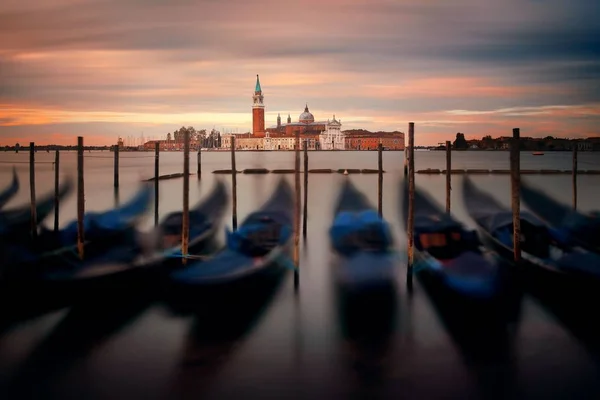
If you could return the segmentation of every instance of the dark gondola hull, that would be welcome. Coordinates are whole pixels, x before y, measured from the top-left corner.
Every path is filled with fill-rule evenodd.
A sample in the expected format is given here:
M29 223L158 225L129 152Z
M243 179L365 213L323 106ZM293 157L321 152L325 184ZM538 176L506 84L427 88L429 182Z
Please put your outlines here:
M70 263L78 263L81 273L68 272L63 274L45 274L38 278L47 290L58 292L71 293L73 301L78 301L95 296L103 292L108 292L121 295L128 292L133 296L138 291L151 287L158 291L164 290L167 276L171 271L183 268L182 257L174 256L159 256L140 260L139 250L128 246L110 250L114 253L120 252L119 256L113 257L124 261L109 260L102 262L97 259L83 262L71 259ZM208 237L204 240L195 242L194 246L190 246L189 252L198 255L207 255L214 247L214 237ZM63 266L65 261L64 257L60 262ZM132 260L139 260L133 265Z
M5 275L12 279L30 279L43 278L44 272L62 268L62 264L75 265L80 263L77 250L77 220L57 232L51 231L44 228L39 229L36 237L18 238L8 243L2 243L8 248L16 250L4 264ZM152 200L152 192L148 186L144 185L132 199L118 208L99 213L95 212L87 213L84 217L85 240L84 253L88 259L112 260L115 254L122 256L120 248L133 245L135 231L134 226L150 205Z
M276 262L271 262L266 264L256 266L256 272L232 279L201 285L171 280L168 287L167 304L173 313L180 314L193 313L199 315L210 315L215 312L221 312L226 309L242 309L258 301L256 297L261 298L262 294L276 291L289 270L286 267ZM238 257L236 264L241 268L252 268L248 264L249 260L243 257Z
M378 337L393 330L397 321L398 300L397 285L400 260L392 247L393 239L387 223L377 215L375 210L366 197L351 184L350 180L346 180L340 191L334 212L335 217L329 233L331 243L332 255L330 271L332 280L337 316L343 335L348 338Z
M48 287L40 281L30 282L0 282L0 333L14 325L50 312L57 311L72 304L72 297L70 293L54 290Z
M0 211L0 239L4 241L8 240L11 241L26 240L31 237L31 206L28 204L14 209ZM44 220L54 209L55 200L54 193L39 197L36 203L36 216L38 225L42 223ZM74 187L73 179L67 177L61 184L59 188L58 197L60 201L67 197L72 191Z
M282 177L272 197L257 211L251 214L243 221L237 232L229 233L227 247L207 260L189 260L188 266L171 273L167 303L174 312L208 312L215 308L229 307L242 304L261 292L270 291L277 286L287 270L293 229L292 224L293 196L288 183Z
M502 303L506 292L510 287L509 275L496 256L480 246L479 238L466 230L462 224L444 211L437 203L426 194L415 188L415 244L414 248L415 260L415 269L417 276L425 278L426 282L434 283L448 293L448 298L454 298L463 305L488 304ZM460 233L460 241L447 243L443 250L437 250L432 254L418 246L418 235L422 233L441 233L447 238L449 234ZM402 197L404 201L402 210L404 224L407 228L408 214L408 184L405 180L402 184Z
M497 276L491 282L496 286L491 290L487 290L483 293L458 290L448 283L446 274L440 273L433 268L426 268L421 264L425 261L420 252L415 252L415 266L419 269L416 275L418 280L444 320L453 320L457 325L468 326L477 325L477 330L481 331L486 327L493 330L502 329L512 322L517 321L520 315L523 290L518 277L514 272L510 264L496 261L499 267Z
M340 294L346 297L357 296L361 294L370 295L377 292L395 290L397 283L399 258L395 253L391 252L371 253L361 252L352 256L346 256L335 253L332 263L333 280Z
M182 266L182 261L180 247L176 246L164 251L157 250L156 246L166 232L173 234L173 226L166 226L164 222L150 234L141 234L133 226L107 237L88 243L85 248L85 259L81 261L73 248L62 254L50 256L42 262L38 262L29 269L30 273L19 276L21 282L30 282L35 281L54 292L69 293L73 301L80 301L98 296L105 292L134 295L138 291L151 286L159 290L169 271ZM227 193L222 182L219 182L209 196L190 211L190 239L189 252L195 254L201 254L214 248L215 235L227 203ZM173 222L167 217L166 222Z
M333 252L330 264L331 279L336 313L341 332L344 337L351 340L359 340L371 338L378 338L392 332L397 325L398 321L399 300L398 295L398 268L399 260L396 254L378 254L372 255L360 253L353 257L347 257ZM368 274L374 269L379 269L379 273ZM367 271L367 275L359 273L355 271Z
M552 294L561 293L565 296L577 295L580 291L592 293L598 290L598 280L584 274L568 273L544 264L545 263L532 261L522 258L519 263L514 263L514 254L512 250L504 246L491 236L484 229L479 228L482 236L487 246L496 250L506 261L512 270L512 274L520 281L519 284L530 291L539 294Z
M12 199L19 189L19 182L18 177L16 173L16 169L13 167L13 178L10 185L5 189L0 192L0 209Z
M349 179L344 182L339 194L334 213L334 220L329 232L331 248L334 256L332 267L334 282L342 290L348 293L372 292L388 288L395 285L399 260L393 248L393 238L388 224L377 213L364 194L359 191Z
M504 208L496 202L486 197L480 200L479 197L480 192L476 191L471 182L466 177L463 189L463 196L467 204L467 209L471 217L476 223L479 236L486 247L490 248L506 261L507 265L510 265L515 276L520 280L522 285L532 282L548 282L554 279L561 279L565 274L553 267L546 268L541 264L530 261L526 259L522 259L518 266L514 264L514 252L512 248L505 245L495 238L486 225L482 224L480 221L492 220L493 215L499 215L506 212ZM478 204L485 204L489 209L480 214L473 213L479 209Z
M522 182L521 189L521 196L526 204L533 213L562 235L565 241L582 247L590 251L600 253L600 219L597 214L587 215L576 211L571 207L557 201L544 192L533 187L526 182Z
M497 227L508 227L508 231L512 231L512 224L509 217L511 213L488 195L478 190L469 180L465 179L463 189L464 196L470 215L476 223L481 236L486 245L497 252L508 263L514 264L513 269L521 281L522 285L530 290L537 290L545 287L557 290L578 290L590 288L598 284L598 278L590 274L586 274L584 269L575 267L579 264L598 264L599 258L591 252L581 252L575 249L569 249L562 255L554 258L535 256L522 249L520 262L515 264L513 247L503 243L493 235L492 228ZM522 211L521 216L521 226L537 230L543 233L548 231L546 226L532 215ZM550 239L546 239L546 246L550 246ZM483 208L477 205L484 204Z

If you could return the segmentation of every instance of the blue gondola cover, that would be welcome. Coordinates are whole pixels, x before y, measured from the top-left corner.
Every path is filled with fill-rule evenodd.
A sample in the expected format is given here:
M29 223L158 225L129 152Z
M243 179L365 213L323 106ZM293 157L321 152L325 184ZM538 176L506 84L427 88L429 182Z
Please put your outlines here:
M146 210L152 198L152 192L149 185L145 185L128 203L119 208L113 210L97 213L91 212L84 214L84 230L87 236L93 237L105 233L113 231L119 231L128 228L134 218L138 216ZM61 239L64 243L74 242L77 237L77 221L73 221L60 231Z
M334 247L344 252L352 251L354 247L352 241L348 242L348 238L366 232L380 240L382 248L387 248L392 242L389 224L379 216L375 210L367 210L359 212L355 212L341 211L336 217L330 230L330 234Z

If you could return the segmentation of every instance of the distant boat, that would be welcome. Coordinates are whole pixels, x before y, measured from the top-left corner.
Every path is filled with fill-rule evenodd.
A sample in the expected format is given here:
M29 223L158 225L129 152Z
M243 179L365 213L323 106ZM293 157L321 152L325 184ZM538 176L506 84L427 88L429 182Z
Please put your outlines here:
M542 152L533 152L532 155L536 156L540 156L545 154Z

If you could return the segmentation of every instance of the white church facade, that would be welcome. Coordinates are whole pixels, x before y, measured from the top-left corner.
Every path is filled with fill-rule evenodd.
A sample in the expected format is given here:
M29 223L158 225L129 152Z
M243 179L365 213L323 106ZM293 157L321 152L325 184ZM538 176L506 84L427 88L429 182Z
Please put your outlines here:
M341 120L336 120L335 115L334 115L332 120L328 120L325 126L325 130L320 133L319 137L320 149L325 150L345 150L345 134L341 130Z

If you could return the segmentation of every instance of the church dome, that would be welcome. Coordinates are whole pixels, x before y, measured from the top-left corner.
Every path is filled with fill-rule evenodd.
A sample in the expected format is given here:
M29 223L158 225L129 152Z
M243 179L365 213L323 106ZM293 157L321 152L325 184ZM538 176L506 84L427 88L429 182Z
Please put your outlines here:
M314 118L313 114L309 112L308 106L306 104L304 111L299 117L299 122L304 123L310 123L314 122Z

